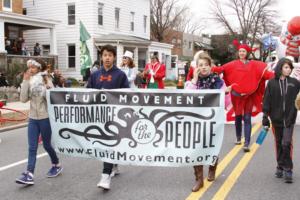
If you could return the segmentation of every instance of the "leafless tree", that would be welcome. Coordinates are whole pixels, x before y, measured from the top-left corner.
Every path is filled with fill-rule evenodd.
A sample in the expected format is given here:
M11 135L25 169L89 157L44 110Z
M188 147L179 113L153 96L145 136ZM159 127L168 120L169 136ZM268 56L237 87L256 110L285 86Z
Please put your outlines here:
M179 23L175 29L175 30L187 33L196 35L200 35L202 31L206 28L204 19L196 18L192 15L195 15L188 9L187 8L186 12L181 15L181 20L180 18Z
M242 38L237 38L253 45L257 41L258 41L262 34L271 32L278 31L278 26L275 22L278 20L274 20L278 17L276 10L272 9L277 0L222 0L222 2L219 0L211 0L211 9L214 19L222 25L231 35L238 35ZM238 22L238 24L235 23Z
M187 10L188 9L186 5L185 6L179 5L179 0L151 0L151 16L150 20L151 32L151 38L160 42L163 41L167 31L169 30L176 29L175 27L181 26L180 25L183 18L182 16Z

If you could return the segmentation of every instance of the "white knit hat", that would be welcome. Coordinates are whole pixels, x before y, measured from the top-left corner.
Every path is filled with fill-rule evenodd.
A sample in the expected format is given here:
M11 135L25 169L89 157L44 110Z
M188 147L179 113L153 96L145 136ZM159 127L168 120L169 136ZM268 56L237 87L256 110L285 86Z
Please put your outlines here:
M38 62L32 59L29 59L27 62L27 66L28 68L31 64L32 65L38 68L41 68L41 64Z
M131 59L133 59L133 53L129 51L126 50L123 56L123 57L127 57Z

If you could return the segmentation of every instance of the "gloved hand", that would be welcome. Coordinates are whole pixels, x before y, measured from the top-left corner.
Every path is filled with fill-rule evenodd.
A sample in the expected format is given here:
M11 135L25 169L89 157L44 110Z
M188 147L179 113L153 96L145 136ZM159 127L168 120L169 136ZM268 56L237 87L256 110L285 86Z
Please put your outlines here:
M264 113L262 121L262 125L266 128L270 128L270 122L267 115L265 114Z
M153 76L155 75L154 71L152 70L150 70L149 73L150 74Z

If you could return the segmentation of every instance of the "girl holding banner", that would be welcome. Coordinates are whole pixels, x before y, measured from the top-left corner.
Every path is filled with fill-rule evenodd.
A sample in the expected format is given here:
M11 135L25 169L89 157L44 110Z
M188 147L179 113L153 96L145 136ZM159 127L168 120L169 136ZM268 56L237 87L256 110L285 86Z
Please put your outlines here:
M52 166L48 172L46 177L50 178L58 176L62 172L62 168L59 162L59 160L51 144L51 128L47 108L46 94L46 90L53 87L52 81L48 79L48 76L43 76L41 68L41 64L34 60L30 60L26 63L29 69L24 73L23 80L21 87L20 100L24 103L30 100L30 108L28 128L28 143L29 147L28 152L28 161L27 168L26 172L22 173L21 177L16 179L16 183L21 184L30 185L34 184L33 176L35 168L37 151L38 147L38 139L40 134L42 135L43 145L44 148L47 152L51 160Z
M185 84L185 89L220 89L223 85L223 80L216 74L211 72L212 61L210 57L205 53L201 53L203 54L198 54L198 58L196 60L196 66L193 73L193 77L191 81L187 81ZM196 182L192 189L193 192L195 192L202 188L204 183L203 182L203 165L196 165L198 166L194 166L194 172L196 180ZM208 178L206 179L209 181L214 181L215 179L215 175L218 159L215 164L209 166Z

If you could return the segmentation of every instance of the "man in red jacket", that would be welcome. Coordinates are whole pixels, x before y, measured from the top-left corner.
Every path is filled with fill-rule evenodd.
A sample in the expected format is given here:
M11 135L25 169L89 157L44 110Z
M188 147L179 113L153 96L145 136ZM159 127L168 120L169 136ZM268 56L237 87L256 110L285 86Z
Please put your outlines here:
M232 115L234 111L234 115L236 131L236 135L237 139L236 144L241 144L242 120L243 118L244 122L244 132L245 138L244 149L245 153L250 151L249 147L251 135L251 116L255 116L257 114L262 111L262 98L264 93L265 87L265 81L273 77L274 73L267 70L267 66L264 62L251 60L247 59L248 55L252 50L248 45L244 44L236 44L238 51L238 55L239 59L230 62L220 67L214 67L211 71L218 73L223 73L223 77L225 82L231 93L231 98L233 106L233 110L229 111L227 114L227 120L233 120Z
M158 57L155 55L154 54L151 58L151 63L148 63L145 67L143 74L144 74L144 78L146 79L148 85L150 82L152 77L154 78L154 82L157 83L159 89L164 89L164 83L163 78L165 77L166 69L165 65L160 63Z

